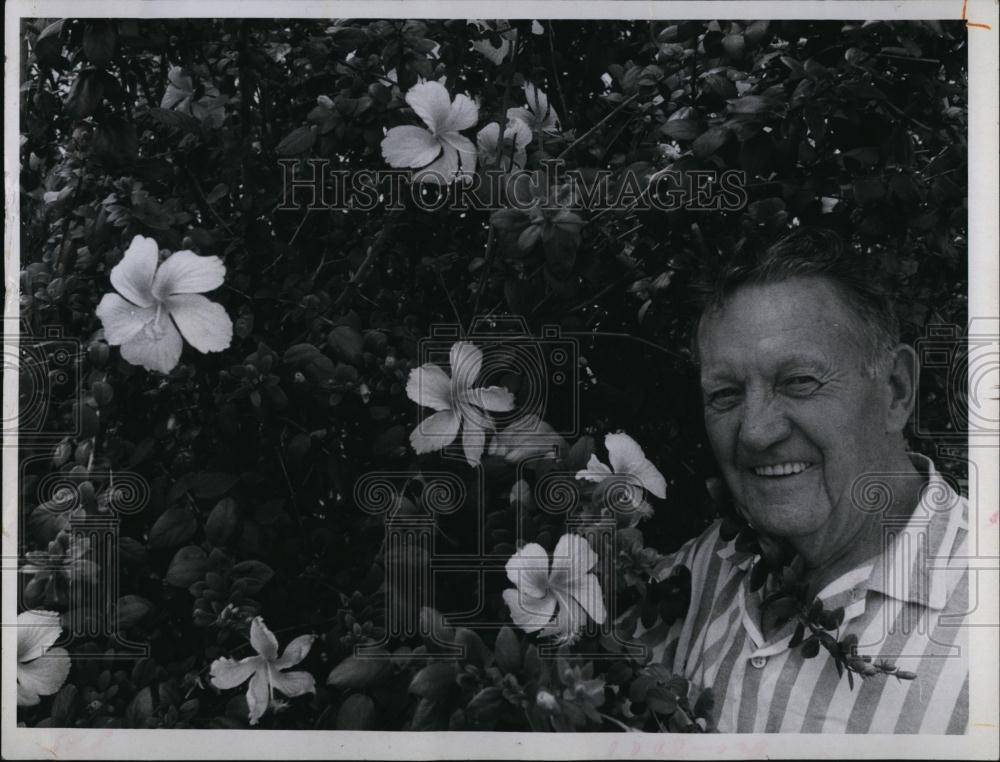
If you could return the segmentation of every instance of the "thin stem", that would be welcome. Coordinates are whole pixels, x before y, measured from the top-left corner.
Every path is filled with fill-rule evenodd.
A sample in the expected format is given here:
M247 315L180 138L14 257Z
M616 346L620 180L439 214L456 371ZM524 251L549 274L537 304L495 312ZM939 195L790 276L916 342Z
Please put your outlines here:
M485 248L483 269L480 277L472 312L472 319L478 314L482 296L485 290L493 259L494 226L490 220L488 224L488 234ZM520 46L515 38L513 51L509 65L508 75L506 80L502 105L503 122L501 124L498 142L497 162L499 167L502 159L502 150L506 116L508 106L512 79L516 69L516 62L520 50ZM513 155L511 160L513 165Z
M616 114L633 102L639 97L639 93L635 93L623 101L594 125L580 136L577 138L556 157L557 160L561 159L577 145L588 137L595 131Z
M567 104L561 87L561 83L558 74L555 57L555 47L553 21L551 19L546 22L550 56L550 65L554 82L556 93L559 99L561 112L565 125L568 117Z

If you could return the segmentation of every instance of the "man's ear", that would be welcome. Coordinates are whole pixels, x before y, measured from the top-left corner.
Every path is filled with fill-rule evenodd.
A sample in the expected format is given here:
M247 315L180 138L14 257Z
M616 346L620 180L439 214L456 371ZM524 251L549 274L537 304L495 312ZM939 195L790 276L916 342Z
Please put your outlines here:
M885 382L889 399L885 424L888 433L897 433L902 432L913 411L916 401L917 364L915 350L907 344L900 344L893 351L893 359Z

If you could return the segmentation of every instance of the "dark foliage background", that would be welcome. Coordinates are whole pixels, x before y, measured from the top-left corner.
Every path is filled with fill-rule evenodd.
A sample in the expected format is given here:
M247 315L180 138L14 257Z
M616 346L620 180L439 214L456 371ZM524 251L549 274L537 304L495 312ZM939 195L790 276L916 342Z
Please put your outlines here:
M69 542L69 516L106 513L112 472L134 471L150 484L143 508L120 518L119 626L129 639L150 645L150 656L134 663L101 660L109 639L76 639L73 671L60 693L18 713L25 724L127 727L244 727L248 714L242 691L217 691L205 679L213 658L246 655L248 620L261 613L282 644L305 632L320 635L301 668L316 675L317 692L263 716L262 728L620 729L622 723L685 730L706 708L673 709L683 689L622 659L541 664L534 641L517 631L445 635L474 643L467 661L426 666L404 654L432 645L401 641L395 665L366 674L348 659L354 644L378 641L385 626L383 520L357 509L353 486L368 471L451 470L465 483L486 479L487 542L497 555L513 554L517 539L552 548L561 531L540 519L515 537L507 503L515 466L493 457L478 471L436 455L415 456L407 441L419 412L403 391L421 339L438 323L470 324L475 314L520 314L535 335L550 324L578 343L579 423L576 457L612 430L627 430L666 477L669 488L635 542L663 554L701 531L718 513L704 486L715 467L706 449L688 348L691 278L764 244L795 224L831 226L879 262L893 286L910 341L932 324L966 322L966 43L960 22L659 22L517 21L519 53L495 66L469 42L511 39L503 24L488 29L460 20L35 20L24 24L21 101L21 341L55 326L84 349L72 372L47 378L48 407L40 431L79 430L46 450L22 450L22 550L49 571L23 574L22 605L70 613L72 586L92 584L86 550ZM281 159L326 158L342 170L381 168L384 128L417 123L402 96L421 78L442 79L450 93L467 92L480 99L478 129L522 103L523 80L546 91L563 129L529 145L527 169L558 156L569 169L647 176L657 169L745 171L749 204L738 211L579 210L583 231L563 230L525 251L517 246L517 219L480 212L282 210ZM228 351L203 356L186 347L181 364L166 377L130 365L104 343L94 306L110 288L107 275L136 234L225 260L226 283L212 298L224 305L237 331ZM927 373L921 388L921 431L949 432L965 426L947 391L955 380ZM502 573L480 590L458 584L434 601L441 611L459 610L475 590L492 618L505 620ZM53 472L78 486L61 504L41 494L40 485ZM620 609L651 594L634 574L619 580ZM478 530L464 519L477 505L441 526L460 545ZM538 690L554 693L561 709L552 717L539 708ZM937 455L932 437L913 437L913 447ZM660 685L667 698L643 699L650 684ZM965 471L957 458L942 463L959 479ZM169 87L184 100L162 108Z

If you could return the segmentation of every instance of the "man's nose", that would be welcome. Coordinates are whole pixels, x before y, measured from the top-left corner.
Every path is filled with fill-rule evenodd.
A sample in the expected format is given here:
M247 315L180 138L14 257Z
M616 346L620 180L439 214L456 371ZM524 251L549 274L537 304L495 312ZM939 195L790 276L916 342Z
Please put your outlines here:
M751 452L763 451L789 437L791 427L790 422L773 395L757 394L750 393L745 400L739 433L739 443L742 448Z

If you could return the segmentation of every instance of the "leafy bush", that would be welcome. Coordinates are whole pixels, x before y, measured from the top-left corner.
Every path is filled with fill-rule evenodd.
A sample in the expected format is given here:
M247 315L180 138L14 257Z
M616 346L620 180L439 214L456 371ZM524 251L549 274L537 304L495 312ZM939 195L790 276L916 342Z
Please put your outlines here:
M929 323L965 323L966 213L965 29L956 22L467 22L463 20L63 20L28 21L21 98L21 338L46 368L53 362L48 327L82 350L66 371L22 378L22 415L44 394L44 414L22 448L22 607L59 611L73 636L73 668L59 692L18 713L27 725L102 727L246 727L252 715L265 728L705 730L712 696L689 696L685 680L633 659L620 643L637 621L671 620L687 610L684 575L649 584L660 557L702 531L721 511L704 486L716 470L704 441L689 347L690 282L798 224L831 226L879 261L892 283L911 340ZM189 345L166 374L126 362L96 314L113 270L137 236L224 263L224 284L210 295L233 325L230 345L204 354ZM351 174L405 161L416 129L457 163L477 141L478 163L513 173L487 209L427 211L409 194L401 208L309 208L286 194L289 178L305 178L320 165ZM561 595L559 608L576 616L549 659L550 638L512 623L505 565L527 553L551 555L563 536L583 537L595 560ZM455 444L410 437L428 422L431 383L415 384L432 338L447 356L461 336L482 350L482 386L497 386L492 418L466 406ZM664 169L690 184L701 170L745 172L745 202L736 208L646 208L644 187ZM388 542L387 527L434 512L433 548L467 560L409 599L387 582L386 569L424 569L428 558ZM80 519L116 515L119 588L97 613L82 605L108 560L74 528ZM565 184L530 191L560 203L519 208L511 200L549 159L582 181L608 170L610 202L599 209ZM442 138L412 98L439 87L462 126ZM923 388L927 424L938 431L950 420L946 380L929 377ZM602 464L632 463L634 476L598 480L592 455ZM834 613L809 610L812 647L821 642ZM81 625L110 611L117 615L118 638ZM135 663L105 660L107 651L148 647ZM615 455L617 431L626 431L642 456ZM446 324L484 329L440 339ZM361 659L355 646L379 650L392 659ZM604 611L607 628L575 629ZM420 200L455 189L420 185ZM581 601L598 584L607 602ZM473 611L460 625L442 615ZM551 353L567 347L558 371Z

